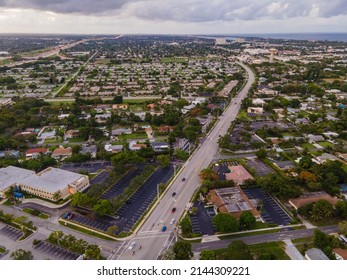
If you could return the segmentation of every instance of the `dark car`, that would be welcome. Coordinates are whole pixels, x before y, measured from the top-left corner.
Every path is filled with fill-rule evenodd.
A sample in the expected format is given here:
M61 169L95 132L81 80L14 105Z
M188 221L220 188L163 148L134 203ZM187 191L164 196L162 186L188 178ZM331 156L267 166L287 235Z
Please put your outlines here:
M167 228L168 227L164 226L162 228L162 232L165 232Z
M187 179L184 178L182 178L182 182L183 182Z
M173 198L176 194L176 192L173 192L172 195Z
M173 214L176 210L176 208L172 208L172 212Z

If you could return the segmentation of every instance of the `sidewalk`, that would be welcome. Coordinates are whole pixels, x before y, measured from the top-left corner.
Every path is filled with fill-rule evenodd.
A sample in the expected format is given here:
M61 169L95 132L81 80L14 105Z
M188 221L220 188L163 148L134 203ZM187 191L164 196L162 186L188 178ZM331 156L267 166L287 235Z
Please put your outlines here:
M35 198L30 198L32 199L23 199L22 201L23 205L25 203L35 203L42 206L48 207L54 209L62 208L64 206L70 203L70 200L69 200L62 204L58 204L50 203L50 202Z
M283 240L283 241L285 244L285 253L289 256L291 260L305 260L305 259L295 246L291 241L292 240Z

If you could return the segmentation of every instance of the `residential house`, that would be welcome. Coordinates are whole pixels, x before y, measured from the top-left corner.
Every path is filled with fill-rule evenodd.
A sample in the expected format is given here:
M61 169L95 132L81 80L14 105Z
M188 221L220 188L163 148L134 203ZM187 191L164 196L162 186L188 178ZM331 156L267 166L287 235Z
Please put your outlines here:
M312 248L312 249L307 250L305 254L305 258L308 260L329 260L329 259L324 253L321 249L316 248Z
M0 158L8 157L12 157L17 158L19 157L19 151L11 150L7 150L5 151L0 151Z
M26 159L31 159L36 158L40 155L47 155L48 153L48 149L46 148L33 148L35 149L30 149L26 151Z
M117 153L123 151L123 145L119 145L105 144L104 148L105 150L105 151L113 153Z
M64 140L67 141L69 139L75 138L79 136L79 131L77 130L67 130L64 134Z
M173 126L160 126L159 128L158 126L158 132L160 133L164 133L171 132L175 129L174 128Z
M328 161L334 161L339 159L335 156L328 153L324 153L320 156L315 157L315 159L319 162L317 163L322 164Z
M96 158L97 152L97 146L95 145L90 145L90 146L85 144L81 146L81 150L80 153L83 154L90 154L92 158Z
M65 148L61 147L60 148L56 148L52 153L52 157L57 160L59 160L67 157L71 157L72 155L72 148L70 147Z
M309 143L313 143L320 142L324 141L326 139L321 135L317 135L309 134L306 136L309 140Z
M263 115L264 111L265 110L261 107L248 107L247 110L248 115Z
M127 110L128 108L128 104L114 104L112 107L113 110Z
M132 133L132 129L130 128L120 128L112 130L112 136L117 136L121 135L126 134L128 135Z
M143 143L138 143L135 141L131 141L129 144L129 150L133 151L137 151L141 149L142 148L147 148L147 144Z
M256 106L260 106L264 107L262 106L266 104L266 103L265 101L259 98L254 99L252 100L252 104Z
M154 151L157 152L166 151L168 150L170 146L169 143L165 142L152 142L151 145Z

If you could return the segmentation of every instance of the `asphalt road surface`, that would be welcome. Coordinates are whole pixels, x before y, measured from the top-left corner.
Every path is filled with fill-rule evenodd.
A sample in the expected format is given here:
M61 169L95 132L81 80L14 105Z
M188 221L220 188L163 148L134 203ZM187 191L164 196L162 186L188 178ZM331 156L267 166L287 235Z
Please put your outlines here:
M167 249L175 238L176 225L178 220L189 205L189 201L200 183L199 174L202 169L207 168L218 148L218 141L219 135L225 135L233 120L234 121L240 109L241 102L247 95L249 90L255 79L254 75L250 69L244 64L239 64L248 72L248 80L245 86L231 102L214 127L206 137L206 140L197 148L195 152L184 165L180 173L177 177L161 200L139 230L136 236L124 244L123 251L119 252L118 259L146 259L153 260L158 258L165 249ZM133 241L137 242L133 249L129 249L129 245ZM162 232L164 225L166 228L165 232ZM175 213L171 210L175 208ZM173 223L169 222L175 219ZM175 191L176 195L172 196Z
M249 245L270 242L294 239L298 238L302 238L306 237L313 236L315 228L310 229L294 230L285 231L274 233L264 234L252 236L238 237L216 241L209 242L205 243L192 243L192 249L194 253L202 252L200 251L204 250L213 250L222 248L226 248L233 240L240 240L244 242ZM324 232L328 234L334 233L338 231L338 226L336 225L321 227L319 229Z

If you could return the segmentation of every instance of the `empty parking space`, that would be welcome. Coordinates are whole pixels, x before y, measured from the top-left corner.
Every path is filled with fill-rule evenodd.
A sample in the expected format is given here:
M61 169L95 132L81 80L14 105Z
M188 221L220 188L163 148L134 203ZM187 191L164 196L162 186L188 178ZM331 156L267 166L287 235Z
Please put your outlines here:
M256 171L256 175L261 176L268 175L266 174L272 173L275 171L258 159L256 158L247 158L247 165Z
M266 193L260 188L251 188L249 189L243 189L244 193L246 194L249 199L260 199L263 203L263 207L261 216L265 222L272 224L283 225L289 225L292 220L290 217L282 208L270 195Z
M117 224L119 227L119 232L124 231L130 231L133 226L148 208L154 200L157 194L157 184L163 183L167 183L172 176L174 171L173 165L169 167L165 168L159 167L144 183L126 202L119 210L118 208L116 215L120 216L120 220Z
M74 172L86 171L90 173L95 173L103 169L107 169L112 166L111 162L109 161L92 161L94 162L77 163L73 163L63 164L61 167L62 169Z
M133 169L128 172L123 176L106 191L101 195L102 200L103 199L111 199L119 195L123 192L125 188L127 188L130 183L136 176L140 175L140 174L143 169L144 168L140 166Z
M197 207L198 210L196 214L191 214L190 217L191 222L193 231L193 233L198 233L204 235L213 235L216 231L216 229L212 221L213 217L215 216L215 212L213 208L214 207L211 207L205 208L203 203L199 202L195 202L193 207Z
M48 258L56 259L61 260L75 260L80 256L77 254L72 252L58 246L49 243L45 241L41 241L40 243L34 246L34 250L37 250L44 254L48 256Z
M107 178L110 172L108 171L103 171L101 172L92 179L90 181L90 185L101 183Z
M93 218L87 217L89 216L84 216L76 213L75 212L73 216L70 220L75 222L100 231L106 232L107 230L112 224L103 220L102 218L96 218L98 217Z
M0 235L2 235L6 236L12 240L16 241L17 240L23 235L23 232L18 229L8 225L6 225L0 229Z

